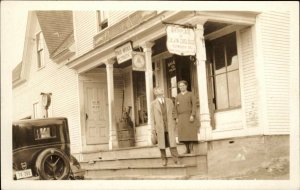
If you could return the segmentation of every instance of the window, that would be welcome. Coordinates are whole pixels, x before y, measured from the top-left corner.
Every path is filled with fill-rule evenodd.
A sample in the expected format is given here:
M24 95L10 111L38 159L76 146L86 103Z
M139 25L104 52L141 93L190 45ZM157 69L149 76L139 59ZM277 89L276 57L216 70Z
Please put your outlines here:
M44 53L44 41L42 32L39 32L36 36L37 53L37 63L38 69L39 69L45 66Z
M34 129L34 132L35 140L45 139L54 138L56 137L56 126L46 126L48 127L43 127Z
M148 122L147 105L146 95L145 80L145 73L143 72L137 71L133 71L133 85L135 104L135 122L136 126L142 125L147 123Z
M99 30L100 31L108 27L108 12L106 11L97 11L98 22L98 26Z
M208 75L210 84L213 98L214 105L216 110L221 110L235 108L241 105L240 91L239 66L237 52L236 34L235 32L214 40L210 42L210 48L207 50L210 51L210 59L208 67Z

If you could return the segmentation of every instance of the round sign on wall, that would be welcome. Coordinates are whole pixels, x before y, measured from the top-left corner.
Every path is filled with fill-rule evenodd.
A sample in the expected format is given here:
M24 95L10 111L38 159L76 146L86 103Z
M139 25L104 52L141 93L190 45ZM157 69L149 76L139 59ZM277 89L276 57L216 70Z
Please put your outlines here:
M146 70L145 63L145 56L143 52L133 52L132 55L132 60L133 70L140 71L144 71Z
M50 94L44 94L46 93L42 94L42 105L47 109L50 105L51 101L51 97Z

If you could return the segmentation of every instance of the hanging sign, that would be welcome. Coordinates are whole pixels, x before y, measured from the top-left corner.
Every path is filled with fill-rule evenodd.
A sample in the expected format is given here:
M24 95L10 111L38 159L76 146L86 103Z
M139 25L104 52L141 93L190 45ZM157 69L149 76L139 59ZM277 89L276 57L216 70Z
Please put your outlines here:
M131 59L132 59L132 47L130 42L127 43L115 49L115 53L116 55L117 61L119 64Z
M169 25L168 27L167 25L167 48L170 53L179 55L184 56L190 55L194 55L196 54L196 50L195 35L194 30L189 28L185 28L177 26L173 26Z
M132 69L136 71L145 71L146 69L145 64L146 66L145 61L145 54L142 52L134 52L133 50L132 55Z

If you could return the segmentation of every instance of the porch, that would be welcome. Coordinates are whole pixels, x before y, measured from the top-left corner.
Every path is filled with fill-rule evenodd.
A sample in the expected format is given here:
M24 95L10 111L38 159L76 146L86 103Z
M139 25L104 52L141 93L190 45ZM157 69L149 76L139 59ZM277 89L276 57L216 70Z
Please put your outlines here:
M272 179L285 180L289 179L289 135L274 135L272 136L263 136L245 137L225 139L198 143L195 147L195 152L191 154L183 154L185 147L181 143L177 146L180 157L181 165L175 165L168 150L167 149L168 165L162 167L159 149L155 146L138 147L122 148L114 150L92 152L86 152L82 157L81 166L86 170L85 179L111 179L115 180L130 179L142 179L140 180L153 179L162 180L167 179L172 180L195 179L199 180L216 179Z

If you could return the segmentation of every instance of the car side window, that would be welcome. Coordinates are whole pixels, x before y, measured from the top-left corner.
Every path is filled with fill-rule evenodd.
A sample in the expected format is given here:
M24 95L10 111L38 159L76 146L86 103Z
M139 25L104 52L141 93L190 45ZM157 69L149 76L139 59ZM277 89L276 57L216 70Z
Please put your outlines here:
M47 139L52 138L56 138L56 127L54 126L47 126L43 127L35 128L34 131L35 140Z

